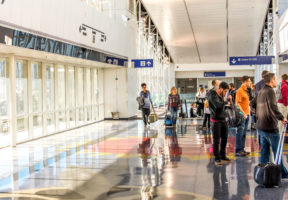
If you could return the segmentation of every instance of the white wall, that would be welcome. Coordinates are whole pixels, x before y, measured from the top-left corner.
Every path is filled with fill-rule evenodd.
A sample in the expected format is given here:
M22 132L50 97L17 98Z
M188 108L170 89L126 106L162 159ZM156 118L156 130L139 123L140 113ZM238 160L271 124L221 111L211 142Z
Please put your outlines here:
M125 68L117 68L113 69L104 69L104 109L104 117L106 118L110 118L112 117L111 112L119 112L120 116L120 118L128 118L128 84L128 76L127 69ZM118 80L115 79L117 78Z
M135 52L135 48L136 34L135 28L129 28L125 23L120 20L116 20L102 13L94 7L81 0L8 0L3 3L5 4L0 4L0 24L12 28L40 35L65 42L83 46L92 49L98 49L118 55L127 56L131 55ZM96 43L92 43L92 30L87 28L87 36L85 36L78 30L82 24L85 24L100 31L104 32L107 38L106 42L100 42L101 33L96 33ZM126 5L127 1L125 0L120 0L110 12L115 12L123 9L123 5Z

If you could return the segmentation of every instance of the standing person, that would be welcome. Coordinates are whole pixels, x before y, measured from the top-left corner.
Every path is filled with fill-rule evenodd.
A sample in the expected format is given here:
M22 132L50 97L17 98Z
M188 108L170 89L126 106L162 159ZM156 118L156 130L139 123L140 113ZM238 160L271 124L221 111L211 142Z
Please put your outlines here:
M199 116L203 116L204 104L206 97L206 92L204 87L200 87L199 91L196 96L198 106L197 111L197 115Z
M228 102L224 100L229 88L228 84L225 82L221 82L218 89L214 90L210 90L208 96L209 108L211 112L212 131L213 133L213 150L215 158L215 164L221 167L222 163L230 163L231 161L230 159L226 157L226 148L228 136L228 125L226 121L226 116L225 107L228 103ZM228 99L232 100L232 97L228 95ZM219 153L219 146L221 140L220 151Z
M144 98L144 105L142 107L142 116L145 128L147 125L148 121L148 117L150 114L150 110L151 104L153 108L152 98L151 100L151 95L150 91L146 89L146 83L143 83L141 84L142 90L140 93L140 96Z
M170 93L168 97L168 109L171 113L172 121L173 126L176 126L177 118L177 113L179 109L180 111L181 107L181 100L179 94L177 93L177 89L175 86L171 88Z
M257 83L256 82L255 89L255 97L261 89L265 86L264 79L265 76L269 74L269 71L265 70L263 71L262 72L262 80Z
M230 83L229 86L229 95L233 96L232 97L233 104L234 102L235 104L236 92L237 92L235 88L235 85L232 83Z
M212 81L212 89L208 90L207 95L208 98L209 93L211 90L215 90L218 89L219 85L219 80L215 80L217 79L213 80Z
M208 121L208 129L210 129L210 115L211 113L209 109L209 104L208 100L206 100L204 106L204 116L203 127L202 125L204 131L206 128L206 124Z
M244 115L245 120L243 122L237 129L236 140L236 148L235 150L236 156L245 156L249 154L249 153L245 151L246 133L248 128L249 122L250 110L249 103L250 103L248 94L247 89L251 87L251 81L250 77L246 76L243 76L242 79L242 84L240 88L238 90L236 94L235 104L238 106Z
M280 136L278 126L278 119L283 124L287 123L286 117L283 116L277 107L276 96L273 88L277 87L277 82L275 73L270 73L264 77L265 86L263 88L253 100L252 105L256 109L257 125L257 129L260 136L261 152L261 156L260 163L268 163L270 159L270 148L271 146L274 156L276 156L278 145L280 140ZM288 171L284 166L282 161L281 163L281 172L282 178L288 178Z
M255 113L251 111L251 110L250 108L251 120L251 130L256 130L255 126L256 122L256 118ZM251 89L252 95L251 93L252 97L251 102L255 97L255 86L256 85L252 84Z
M287 79L288 81L288 76L287 74L283 74L282 77L281 88L281 96L283 96L279 99L275 99L278 101L278 108L279 110L285 118L287 118L288 112L288 84ZM282 132L282 126L280 121L278 124L279 125L280 133Z

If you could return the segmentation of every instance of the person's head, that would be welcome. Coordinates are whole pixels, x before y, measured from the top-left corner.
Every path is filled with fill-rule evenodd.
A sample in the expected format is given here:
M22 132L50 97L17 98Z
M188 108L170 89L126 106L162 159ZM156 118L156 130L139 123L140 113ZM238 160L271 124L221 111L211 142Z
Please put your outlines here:
M221 82L218 89L217 90L218 95L223 96L221 97L225 97L229 89L229 85L225 82Z
M170 91L171 94L177 94L177 88L174 86L173 86Z
M270 73L269 71L265 70L263 71L262 72L262 77L264 80L264 77Z
M250 88L252 83L250 77L248 76L243 76L242 79L242 86L243 84L246 88Z
M282 80L287 81L288 79L288 75L287 74L283 74L282 76Z
M234 90L235 89L235 85L232 83L229 84L229 89Z
M264 76L264 80L265 84L266 84L274 88L278 87L277 86L277 79L275 73L269 73L268 75Z
M141 86L142 89L145 93L146 89L146 83L142 83Z
M200 87L200 91L201 93L205 92L205 88L204 87Z
M218 87L219 85L219 81L217 80L213 80L212 83L213 88L214 87Z
M194 108L196 107L196 103L192 103L191 105L193 109Z

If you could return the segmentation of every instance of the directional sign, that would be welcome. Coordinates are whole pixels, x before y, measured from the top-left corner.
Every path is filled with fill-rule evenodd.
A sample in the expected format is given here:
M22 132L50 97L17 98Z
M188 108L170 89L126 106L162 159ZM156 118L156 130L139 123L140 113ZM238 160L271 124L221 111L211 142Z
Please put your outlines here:
M275 57L273 56L256 56L252 57L230 57L230 65L258 65L273 64L274 62Z
M123 59L112 57L106 57L106 63L114 65L125 66L126 62L128 62L128 60L127 59Z
M226 72L204 72L204 77L225 77L226 76Z
M279 56L279 61L280 63L285 61L288 60L288 54L282 54L280 55Z
M134 63L134 67L137 68L153 68L154 63L153 60L154 59L135 59L131 61L133 62L131 63Z

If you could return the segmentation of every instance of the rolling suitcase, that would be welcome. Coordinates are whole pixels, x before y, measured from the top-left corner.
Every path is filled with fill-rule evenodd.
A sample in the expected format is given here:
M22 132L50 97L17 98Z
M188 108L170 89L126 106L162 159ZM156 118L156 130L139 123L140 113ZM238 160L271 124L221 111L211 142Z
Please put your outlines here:
M167 126L172 126L172 119L171 115L170 115L166 113L164 121L166 127Z
M281 134L275 159L275 160L272 164L271 162L267 163L258 164L254 169L254 179L256 183L265 187L271 187L280 186L281 184L281 162L283 151L283 147L285 138L285 134L287 126L287 124L285 124L282 134Z

